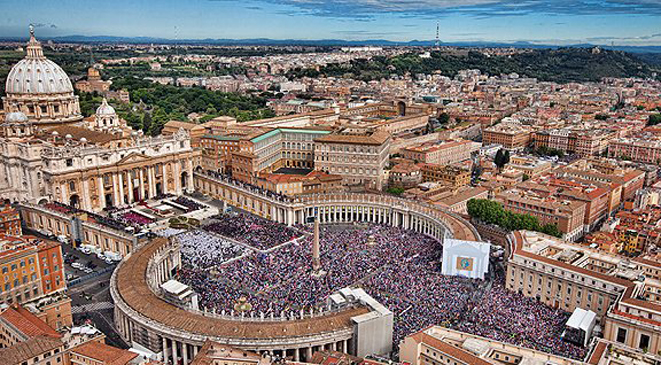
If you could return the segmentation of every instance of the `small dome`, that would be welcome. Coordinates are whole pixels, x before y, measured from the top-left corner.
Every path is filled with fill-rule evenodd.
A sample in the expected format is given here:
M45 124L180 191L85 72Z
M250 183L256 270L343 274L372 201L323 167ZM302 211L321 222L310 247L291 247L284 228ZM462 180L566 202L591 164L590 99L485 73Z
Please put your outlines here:
M71 134L68 134L64 137L67 139L72 139L73 138Z
M96 116L114 116L116 113L114 108L108 104L106 99L104 98L101 105L97 108L96 112Z
M56 131L53 131L52 134L54 136L56 136L60 134Z
M5 123L17 124L26 123L28 120L27 116L24 113L20 112L11 112L5 115Z
M88 140L84 137L83 136L80 140L81 143L86 143L87 141Z

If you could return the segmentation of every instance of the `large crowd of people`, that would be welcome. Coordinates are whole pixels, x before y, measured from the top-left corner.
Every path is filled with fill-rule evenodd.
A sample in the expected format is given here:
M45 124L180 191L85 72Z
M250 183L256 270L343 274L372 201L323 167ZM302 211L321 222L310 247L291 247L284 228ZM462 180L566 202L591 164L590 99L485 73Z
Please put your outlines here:
M182 196L180 196L176 198L173 202L181 206L187 207L186 212L186 213L205 208L205 206L189 198Z
M201 301L202 305L212 306L219 310L230 311L238 298L246 295L254 311L268 313L272 311L279 315L283 311L296 311L324 305L328 295L339 289L356 284L372 275L377 273L383 268L417 256L413 261L422 261L437 260L440 252L440 244L435 240L422 235L414 234L395 227L381 226L372 226L368 228L353 230L330 228L323 228L321 244L321 259L322 267L326 274L319 277L312 275L311 256L312 237L308 236L297 239L270 252L256 252L241 259L219 266L217 275L210 275L193 263L198 259L183 257L185 265L180 274L181 280L196 288L205 288ZM203 254L197 250L196 255ZM426 253L418 256L418 252Z
M201 227L205 230L229 237L246 244L259 250L266 250L301 236L297 231L283 224L272 221L251 215L240 213L234 214L224 214L216 215L210 218L210 223Z
M414 232L388 226L370 225L361 227L337 226L322 226L320 243L322 268L326 273L320 276L313 275L311 255L312 236L303 236L268 252L252 251L237 260L226 262L233 254L212 254L207 251L216 249L214 244L194 244L182 255L183 267L179 273L179 280L193 287L200 296L201 306L221 312L230 313L242 297L247 299L251 311L269 316L324 306L329 295L344 287L362 287L377 300L388 307L395 315L393 345L397 346L404 336L431 325L441 325L490 338L578 359L585 355L585 349L562 341L559 337L569 313L547 307L532 299L507 291L498 283L442 275L440 271L442 245L434 239ZM245 240L241 235L251 232L251 228L244 228L234 235L229 231L223 232L239 240ZM255 225L254 221L243 219L224 226ZM276 242L286 241L289 235L276 235ZM187 238L196 242L196 235Z
M456 327L460 330L493 339L543 351L558 354L577 359L583 358L586 353L585 349L562 340L561 335L563 328L569 317L570 313L541 304L533 298L526 297L518 293L506 290L501 283L496 283L478 300L470 305L471 310Z
M195 230L177 235L176 238L181 245L181 251L182 257L188 266L196 268L198 270L206 270L218 267L229 260L253 251L228 240L200 230Z

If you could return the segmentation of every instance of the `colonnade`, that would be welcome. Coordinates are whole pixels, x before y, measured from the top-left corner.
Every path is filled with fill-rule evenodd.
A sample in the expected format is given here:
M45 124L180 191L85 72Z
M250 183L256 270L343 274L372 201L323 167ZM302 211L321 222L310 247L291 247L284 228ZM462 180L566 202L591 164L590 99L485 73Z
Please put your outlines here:
M288 358L295 361L309 361L317 350L336 350L350 353L354 351L353 338L353 329L349 327L338 332L320 334L301 339L289 338L279 341L271 339L264 341L245 339L241 340L223 339L216 339L193 333L188 334L176 328L171 328L147 318L143 318L123 301L116 284L117 276L125 262L121 262L111 279L111 294L115 302L115 324L118 332L127 343L137 343L157 354L160 359L166 364L189 364L200 350L206 340L213 340L240 348L275 357ZM180 247L176 240L171 240L166 244L159 247L152 253L146 271L147 284L153 292L163 283L169 279L173 269L181 265Z
M155 341L151 341L157 347L151 349L160 354L159 358L166 364L180 364L187 365L193 360L204 344L204 341L195 341L188 338L184 339L178 336L169 336L164 332L156 333L143 328L139 323L133 322L130 318L120 311L115 311L115 325L125 341L131 343L135 341L142 345L151 340L145 338L139 339L140 332L146 333L146 337L153 337ZM346 338L335 341L307 345L293 344L291 348L275 345L270 347L258 347L254 348L238 346L247 350L274 357L287 358L294 361L310 361L315 352L326 350L350 353L354 351L351 336L345 336Z
M322 224L335 223L343 223L360 222L381 224L385 224L415 231L442 240L448 232L442 223L437 221L433 218L422 215L419 213L390 207L369 205L361 205L349 201L306 208L306 217L312 217L317 216Z
M373 194L321 194L310 196L302 196L289 201L282 201L248 189L203 174L195 173L195 180L196 191L209 195L224 202L265 218L278 222L289 225L306 223L311 217L318 217L321 223L341 223L364 222L390 225L412 230L441 240L453 234L441 216L445 213L437 209L431 208L415 202L405 201L392 197Z

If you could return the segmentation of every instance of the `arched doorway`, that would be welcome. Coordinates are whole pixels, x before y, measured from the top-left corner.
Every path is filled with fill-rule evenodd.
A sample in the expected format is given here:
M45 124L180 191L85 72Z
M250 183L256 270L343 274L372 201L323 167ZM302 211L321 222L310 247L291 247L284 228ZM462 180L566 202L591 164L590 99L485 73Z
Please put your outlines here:
M182 189L187 189L188 173L186 172L182 172L181 177L181 185Z
M113 198L112 194L105 194L105 198L106 206L104 207L108 208L113 207Z
M401 116L405 116L406 112L406 105L403 101L399 101L398 103L397 101L397 106L398 114Z
M76 194L75 194L71 196L70 199L69 205L74 208L79 208L79 196Z

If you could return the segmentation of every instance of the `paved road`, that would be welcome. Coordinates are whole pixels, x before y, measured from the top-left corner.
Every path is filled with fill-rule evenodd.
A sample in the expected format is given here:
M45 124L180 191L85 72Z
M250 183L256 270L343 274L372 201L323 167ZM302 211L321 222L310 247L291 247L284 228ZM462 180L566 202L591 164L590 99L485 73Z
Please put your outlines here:
M99 311L106 310L114 308L114 304L110 302L96 302L94 303L86 304L72 307L72 314L77 314L95 311Z
M97 266L93 269L95 273L109 266L111 266L101 260L94 254L85 255L80 251L75 249L69 244L62 244L62 250L65 257L76 258L76 262L81 264L86 265L91 262ZM81 270L74 268L69 264L65 264L65 273L70 277L68 281L75 278L84 276L89 274Z

